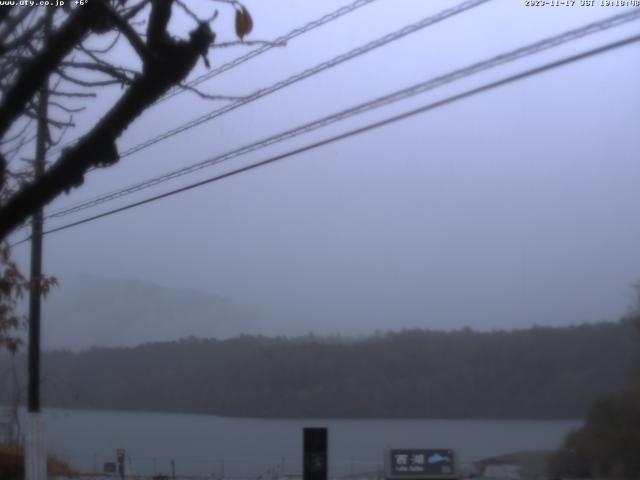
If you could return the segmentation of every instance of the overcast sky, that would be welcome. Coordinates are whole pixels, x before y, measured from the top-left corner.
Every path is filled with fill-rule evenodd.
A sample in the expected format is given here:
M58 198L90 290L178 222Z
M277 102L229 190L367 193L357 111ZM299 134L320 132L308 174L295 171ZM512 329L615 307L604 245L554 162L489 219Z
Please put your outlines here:
M640 278L640 223L638 219L640 167L640 46L636 44L485 93L401 122L145 206L48 236L45 242L45 271L61 278L77 272L142 279L171 287L187 287L231 297L240 302L262 302L305 312L304 318L324 321L324 328L349 333L416 326L443 329L467 326L479 329L571 324L619 318L631 300L629 285ZM333 112L531 42L626 10L619 7L526 7L524 0L495 0L308 79L122 160L117 166L92 173L82 187L50 205L50 211L204 159ZM208 94L245 95L457 3L456 1L379 0L201 85ZM639 32L639 20L382 109L93 209L47 224L52 227L211 176L415 107L552 60ZM249 39L270 40L343 5L348 1L245 0L256 25ZM183 93L147 111L118 142L122 150L225 104ZM86 128L120 92L117 87L103 91L80 122ZM221 14L214 24L219 41L233 40L231 11L219 4ZM210 57L213 67L247 51L249 46L212 50ZM188 19L175 18L176 34L189 28ZM15 253L25 260L29 249L23 244ZM131 61L124 46L117 52L122 61ZM193 77L206 71L201 64Z

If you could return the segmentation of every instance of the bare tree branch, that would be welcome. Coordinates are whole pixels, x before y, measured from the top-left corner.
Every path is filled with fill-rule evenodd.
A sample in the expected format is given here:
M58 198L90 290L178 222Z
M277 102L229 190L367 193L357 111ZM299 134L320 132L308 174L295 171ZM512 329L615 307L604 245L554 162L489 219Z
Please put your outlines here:
M144 62L151 61L153 53L152 52L153 48L144 43L144 42L138 34L127 21L122 18L119 14L109 7L105 9L107 10L109 19L117 29L120 32L124 35L139 56ZM169 10L171 2L164 1L164 3L169 4Z
M166 31L170 15L172 2L168 0L152 0L147 45L153 53L144 63L143 71L131 83L120 99L92 129L75 144L62 151L60 158L43 174L16 193L0 208L0 238L4 238L14 228L21 223L37 208L47 203L60 194L82 184L86 173L90 168L106 166L117 162L119 158L115 142L125 129L148 107L172 87L182 82L195 65L199 57L205 55L215 38L207 23L200 23L187 40L172 39ZM76 44L81 40L75 35Z
M36 135L34 133L32 136L26 137L22 137L18 145L9 150L4 152L5 157L7 162L11 162L22 148L32 142L36 139Z
M48 124L56 128L61 129L65 127L71 127L76 125L70 121L63 121L57 120L50 117L44 119ZM25 112L25 116L34 119L38 119L39 115L32 111Z
M78 113L83 111L86 110L86 107L71 108L71 107L66 106L54 101L49 101L49 106L58 108L68 113Z
M57 139L56 140L50 139L49 146L55 146L59 145L62 140L67 132L68 131L68 127L66 127L61 130Z
M102 2L94 2L72 11L67 20L58 30L52 33L46 44L38 54L29 62L20 68L12 85L4 96L0 105L0 138L4 136L9 127L22 112L28 102L45 80L63 59L92 27L95 21L96 15L100 15Z
M114 66L106 63L74 62L62 62L60 66L64 67L96 71L110 76L118 80L123 83L130 83L132 79L126 73L136 75L139 73L134 70Z
M112 50L119 40L122 34L118 31L114 37L114 39L106 46L102 48L85 48L95 54L102 54L107 53Z
M24 126L13 136L8 138L1 141L0 140L0 145L5 145L14 141L21 137L28 129L32 124L32 119L28 119Z
M151 0L152 5L147 32L147 45L153 50L160 48L170 42L170 37L167 31L167 27L171 16L172 2L164 2L161 0Z
M207 94L194 87L182 82L178 85L182 88L196 94L201 98L209 100L230 100L228 101L239 100L245 97L239 96L235 96L215 95Z
M175 0L175 3L189 16L197 23L199 23L202 21L185 3L180 0Z
M45 17L43 15L36 23L12 40L0 46L0 54L7 51L18 48L23 45L27 42L33 39L36 33L43 25L45 21Z
M107 86L117 84L130 83L130 79L126 77L123 79L99 80L92 81L79 79L70 75L66 73L60 69L56 69L55 73L66 81L73 84L85 87L92 87Z
M15 30L26 18L28 15L32 13L32 10L27 8L23 8L14 16L9 16L7 21L5 21L0 32L0 42L4 42Z
M126 10L123 12L122 17L125 21L129 21L134 18L137 14L149 4L151 0L142 0L142 1Z

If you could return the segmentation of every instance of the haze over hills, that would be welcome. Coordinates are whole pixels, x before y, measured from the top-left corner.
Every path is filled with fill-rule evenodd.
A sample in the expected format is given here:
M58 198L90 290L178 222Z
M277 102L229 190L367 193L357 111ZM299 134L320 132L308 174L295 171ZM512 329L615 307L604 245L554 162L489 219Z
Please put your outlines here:
M43 348L47 350L60 349L82 350L92 347L132 346L149 342L168 341L192 336L226 338L244 333L263 334L280 334L284 331L303 334L294 322L287 322L293 315L277 308L243 303L229 298L194 290L165 288L154 283L131 279L115 279L82 274L59 279L60 286L53 289L43 305Z
M207 292L207 284L198 290L171 288L147 281L125 278L112 278L83 274L59 276L59 286L54 288L43 304L42 326L44 350L69 349L75 351L96 347L133 346L153 342L171 341L191 337L224 339L243 334L274 336L299 336L311 333L330 336L336 334L359 337L369 335L376 331L399 330L411 328L435 328L442 323L439 318L425 318L426 312L417 320L418 312L406 316L402 311L390 311L384 314L384 325L347 308L337 311L325 308L311 308L300 310L295 305L295 297L290 304L257 303L243 298L233 298ZM457 320L456 325L475 325L479 323L476 318L471 317ZM323 292L317 292L318 297L322 298ZM575 324L583 319L576 318Z
M478 332L468 328L448 331L413 329L356 337L300 335L309 324L308 319L252 306L224 297L191 290L170 289L139 280L102 278L84 275L65 279L45 303L43 322L44 346L43 373L49 379L42 393L47 405L60 407L193 412L235 416L287 417L294 416L365 417L514 418L566 418L583 416L592 400L621 388L628 382L631 352L637 347L631 322L623 321L565 327L534 327L522 330ZM25 372L25 355L19 355L20 371ZM11 390L0 384L0 403L2 396Z

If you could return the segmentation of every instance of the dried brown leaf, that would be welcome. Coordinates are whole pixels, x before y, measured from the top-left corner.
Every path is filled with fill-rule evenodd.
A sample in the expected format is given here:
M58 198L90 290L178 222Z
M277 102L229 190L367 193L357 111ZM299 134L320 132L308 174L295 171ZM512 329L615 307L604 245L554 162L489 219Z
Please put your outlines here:
M253 21L249 12L244 6L240 5L236 10L235 24L236 34L241 40L252 31L253 25Z

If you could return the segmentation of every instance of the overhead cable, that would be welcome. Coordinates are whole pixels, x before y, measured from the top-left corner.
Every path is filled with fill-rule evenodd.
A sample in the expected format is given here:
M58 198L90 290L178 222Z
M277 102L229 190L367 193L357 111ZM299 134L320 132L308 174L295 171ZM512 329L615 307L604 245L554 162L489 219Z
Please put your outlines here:
M308 32L333 21L358 9L377 0L356 0L356 1L310 22L303 26L292 30L286 34L278 37L272 41L250 51L194 79L187 83L188 87L193 87L219 75L260 55L272 49L287 43L291 40ZM177 86L158 100L158 102L172 97L184 91L183 87Z
M592 34L610 29L631 21L640 19L640 10L635 10L613 16L530 44L427 80L335 113L230 151L199 162L99 196L62 209L47 215L47 218L58 218L120 198L194 172L310 132L348 118L418 95L477 73L547 50Z
M377 0L357 0L349 4L322 16L277 38L272 42L267 43L223 64L204 74L186 83L187 87L178 86L168 92L154 103L158 103L174 96L209 79L213 78L254 58L295 38L333 21ZM75 143L77 139L51 150L51 152L57 152Z
M247 96L241 98L177 127L135 145L121 152L119 158L124 158L164 140L184 132L247 104L271 94L338 65L414 33L425 28L488 2L492 0L467 0L455 6L444 10L437 14L429 16L418 21L331 59L323 62L264 88L258 90Z
M303 153L355 136L380 128L453 103L533 76L629 45L640 41L640 35L635 35L621 40L533 68L517 74L466 91L389 118L298 148L240 168L211 177L207 179L136 202L105 212L54 228L45 231L44 234L51 234L81 225L172 196L242 173ZM29 237L11 245L15 246L29 240Z

